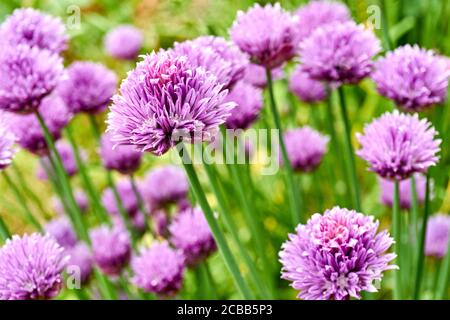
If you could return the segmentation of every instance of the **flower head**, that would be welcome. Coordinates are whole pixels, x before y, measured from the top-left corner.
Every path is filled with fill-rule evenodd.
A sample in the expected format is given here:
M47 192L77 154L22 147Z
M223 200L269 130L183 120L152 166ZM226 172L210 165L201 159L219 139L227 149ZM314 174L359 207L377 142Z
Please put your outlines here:
M230 103L224 103L227 92L213 74L200 67L192 67L186 56L178 56L171 52L160 51L146 56L121 84L120 95L115 95L108 117L108 128L117 144L134 145L139 151L147 151L157 155L162 155L181 140L194 141L202 141L207 140L218 131L218 126L224 123L234 105Z
M178 249L182 251L186 259L187 265L194 266L206 259L209 255L217 249L216 244L206 219L201 209L199 208L190 208L177 214L174 220L169 227L172 244Z
M296 69L291 76L289 80L289 87L290 91L296 95L299 99L307 103L314 103L319 102L325 100L327 96L327 92L326 87L321 81L315 80L310 77L308 73L304 72L301 65L298 65Z
M299 20L298 23L299 27L298 28L300 42L306 39L317 29L326 25L330 24L347 22L351 20L351 15L347 6L339 2L331 1L312 1L300 7L296 12Z
M92 230L90 234L92 245L94 260L101 270L108 275L119 275L124 267L128 264L131 256L131 245L129 236L126 230L122 226L117 226L110 228L105 225L103 225L93 230Z
M92 254L90 248L86 244L82 242L78 242L76 245L68 249L67 252L70 257L67 265L66 272L72 276L79 275L81 284L88 282L93 270L93 265L94 263Z
M30 8L16 9L3 23L0 28L0 43L6 45L14 46L23 44L40 49L45 49L58 54L67 49L68 38L64 24L60 18L54 17L37 10Z
M372 31L365 29L363 25L358 25L352 21L350 22L327 25L318 29L300 45L300 54L302 65L302 69L309 74L311 78L336 84L348 83L352 84L358 82L367 76L372 72L373 66L372 58L381 51L380 43Z
M263 97L262 90L244 82L240 81L230 92L227 97L226 101L236 102L237 106L232 111L225 124L228 129L248 129L257 119L263 106Z
M62 58L56 54L49 51L21 44L16 46L0 46L0 109L16 113L28 114L37 110L40 105L42 100L54 90L63 75L63 69Z
M230 88L239 80L243 78L248 59L246 55L239 50L234 44L225 40L224 38L212 36L203 36L195 39L186 41L179 43L175 43L174 49L177 54L186 56L193 67L202 67L216 76L219 83L223 84L224 88Z
M271 69L278 67L293 57L296 53L298 42L298 33L297 28L298 18L281 8L280 3L274 5L268 4L262 8L259 4L256 4L246 12L239 11L230 31L230 36L240 49L251 57L252 61L265 67Z
M450 216L442 214L438 214L431 217L428 221L426 233L425 248L425 254L428 256L434 256L438 258L442 258L446 255L448 248L448 243L450 232Z
M108 32L105 38L104 42L105 48L108 54L113 57L119 59L130 60L134 60L138 55L143 43L143 35L141 31L135 27L131 25L121 25Z
M0 171L6 168L12 163L12 159L15 153L14 145L17 139L7 123L7 118L4 112L0 110Z
M132 184L129 179L121 180L117 183L116 187L120 198L124 208L130 217L133 217L139 211L139 207L137 198L134 192ZM113 215L119 215L120 211L116 201L114 193L112 189L108 188L103 192L102 197L102 202L107 212Z
M109 170L115 170L123 174L131 174L135 172L139 167L141 163L142 153L135 150L134 146L121 145L114 147L114 144L111 140L111 136L109 133L105 133L101 139L101 144L100 153L104 167Z
M399 181L400 207L403 209L407 209L411 208L412 197L411 192L411 178ZM394 182L387 179L379 178L379 183L381 191L381 202L388 207L392 207L393 203L394 186ZM421 174L414 174L415 179L416 191L417 199L419 203L423 203L425 198L426 184L426 178Z
M8 114L8 120L12 131L17 138L18 144L25 149L34 154L41 156L47 155L49 151L42 128L35 114L24 115ZM42 103L40 104L39 111L54 140L58 140L60 138L62 129L68 124L72 116L63 101L57 96L53 94L42 100Z
M362 291L377 292L374 281L381 281L384 270L395 269L395 265L388 265L397 255L386 253L394 241L385 230L377 233L379 223L373 217L342 208L335 207L322 214L314 214L305 225L298 225L295 234L290 234L288 241L283 244L280 254L280 260L283 266L282 271L282 278L291 281L293 288L300 291L298 298L309 300L343 300L351 297L359 299Z
M429 167L434 166L438 160L437 154L440 150L439 146L442 140L435 139L437 132L426 119L419 119L417 114L412 115L399 113L396 109L393 113L386 113L369 124L364 127L364 134L358 134L357 136L362 148L355 153L370 164L370 170L375 172L379 175L384 178L396 180L402 180L408 178L413 174L419 172L423 173L427 171Z
M64 249L58 245L52 236L35 234L20 237L16 235L6 241L5 245L0 249L0 300L30 300L47 299L55 297L59 292L63 284L62 273L69 257L64 253Z
M116 90L117 82L117 77L113 72L101 64L87 61L79 61L71 64L67 69L68 77L58 85L58 93L66 103L68 107L74 114L81 112L95 114L104 111L109 104Z
M64 248L69 248L74 246L77 241L77 237L69 220L64 216L53 219L45 225L45 231L49 234L54 237L58 244Z
M372 76L376 84L380 94L394 101L401 108L406 111L419 111L436 104L441 103L446 99L450 74L450 70L446 70L446 65L444 60L432 51L423 49L416 45L414 46L407 45L399 48L392 52L388 52L386 56L378 61L376 65L376 69Z
M178 202L186 198L189 190L189 184L185 173L182 168L170 165L158 167L151 170L146 176L143 185L143 192L146 199L152 206L159 207L163 207L168 204Z
M185 262L183 254L179 251L170 248L167 242L163 242L161 243L155 243L149 248L142 251L139 256L133 259L131 264L133 272L135 274L132 280L137 286L148 292L150 292L164 296L173 296L180 290L182 283L185 266Z
M320 163L327 149L328 142L329 138L321 134L310 127L305 126L303 127L289 130L284 135L284 139L289 159L295 171L301 171L306 172L313 171Z

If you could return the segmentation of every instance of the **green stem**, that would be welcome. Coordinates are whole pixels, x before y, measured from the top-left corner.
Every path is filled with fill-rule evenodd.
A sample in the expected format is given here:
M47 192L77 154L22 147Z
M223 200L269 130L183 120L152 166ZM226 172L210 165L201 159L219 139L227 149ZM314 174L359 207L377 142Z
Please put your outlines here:
M401 268L400 263L401 251L400 249L402 245L401 242L401 220L399 186L399 182L395 180L394 185L394 191L393 200L394 198L393 207L393 234L395 242L394 246L394 250L397 255L397 263L399 266L399 270L395 272L394 276L395 278L393 295L395 301L401 299L401 289L402 291L401 282L401 276L400 272Z
M193 190L196 198L207 220L220 252L233 278L238 289L244 298L245 299L253 299L254 297L244 280L232 253L215 217L205 195L192 162L187 152L184 147L183 143L181 143L177 146L179 154Z
M144 217L146 227L150 226L148 219L150 215L145 206L143 198L141 193L137 185L136 180L133 174L132 175L131 173L130 178L131 185L137 201L139 209L143 215Z
M356 211L361 212L361 208L360 191L359 185L356 173L356 166L355 161L354 152L351 139L351 128L349 122L346 102L345 97L342 86L338 88L338 92L342 118L344 126L345 132L344 143L347 155L347 161L345 162L347 165L348 182L350 183L350 188L353 199L353 206Z
M218 296L215 283L214 282L214 277L213 277L207 261L205 261L201 266L202 270L209 285L208 284L209 289L209 293L210 293L207 297L208 299L212 299L214 300L218 299Z
M448 291L448 285L450 273L450 250L447 249L447 251L440 268L439 276L436 288L436 299L441 300L446 298L446 294ZM447 248L450 248L450 236L449 238Z
M420 230L420 234L417 257L417 266L414 293L413 299L416 300L419 298L422 278L423 269L425 257L424 252L426 232L427 227L430 208L430 173L428 173L426 180L426 187L425 200L423 220Z
M390 36L389 31L389 24L387 18L387 12L386 1L384 0L380 0L380 4L382 11L382 29L387 51L388 51L395 47L395 46Z
M82 180L93 208L100 221L104 223L109 223L109 217L99 199L100 199L99 195L94 187L86 167L83 161L79 147L74 138L70 125L66 127L66 131L68 139L72 147L76 161L80 174Z
M2 174L5 180L11 189L19 205L21 206L26 220L35 227L38 231L42 231L43 230L41 225L37 219L34 216L31 210L28 205L27 201L6 171L2 171Z
M0 240L3 242L7 242L5 241L11 237L11 234L9 230L2 217L0 215Z
M249 271L249 275L257 289L261 297L265 299L273 298L267 289L263 280L253 261L244 245L240 239L237 231L238 229L234 221L226 204L226 201L217 179L218 174L213 166L204 162L203 166L207 175L212 190L216 197L220 215L223 218L226 228L230 233L232 239Z
M279 133L279 140L283 161L284 166L286 171L286 180L288 192L288 197L290 204L291 216L293 227L296 227L303 219L303 213L301 212L301 208L300 199L296 196L299 194L299 190L294 180L294 174L290 159L289 159L284 141L283 132L281 121L277 108L274 95L273 88L272 74L270 69L266 69L267 85L269 93L270 101L270 106L275 126Z
M16 174L17 179L19 182L21 188L25 191L28 196L34 203L44 217L49 217L49 215L44 208L43 204L39 198L32 190L28 185L25 180L19 168L16 164L17 163L13 162L12 167Z

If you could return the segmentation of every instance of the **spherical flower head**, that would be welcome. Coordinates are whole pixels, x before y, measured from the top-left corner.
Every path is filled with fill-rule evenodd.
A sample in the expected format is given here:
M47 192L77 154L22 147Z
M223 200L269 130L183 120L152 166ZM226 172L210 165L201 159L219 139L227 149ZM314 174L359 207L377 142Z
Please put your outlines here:
M157 167L151 170L146 176L143 183L143 192L146 199L153 207L163 207L168 204L179 202L187 197L189 189L189 183L184 170L178 167L170 165Z
M92 273L94 263L92 254L90 249L84 242L79 242L74 246L68 249L67 253L70 257L67 266L66 271L71 277L79 276L80 282L83 284L88 282Z
M45 231L53 237L57 241L59 245L66 249L74 246L77 242L77 237L73 228L69 220L64 216L53 219L45 225Z
M311 78L308 73L303 71L301 65L298 65L289 80L289 87L290 91L296 95L299 99L307 103L316 103L325 100L327 97L327 90L325 85L320 81Z
M280 3L274 5L268 4L262 8L259 4L256 4L246 12L239 11L236 19L230 31L230 35L232 39L240 49L251 57L252 61L265 67L271 69L278 67L295 56L299 40L297 28L298 18L281 8Z
M7 117L4 112L0 111L0 171L8 167L12 162L13 157L15 153L14 145L17 139L7 123Z
M8 114L8 120L12 131L17 138L17 141L19 145L28 151L39 156L43 156L48 155L49 151L42 128L35 114L24 115ZM39 111L54 140L58 140L61 136L61 131L69 122L72 116L62 99L53 94L42 100L42 103L40 104Z
M427 108L445 101L447 94L450 75L450 71L446 70L446 66L443 59L430 50L423 49L416 45L406 45L391 52L377 62L375 71L372 76L377 86L378 92L382 95L394 101L403 110L412 112L417 111L421 111Z
M31 8L26 8L22 9L16 9L3 23L0 27L0 43L12 46L23 44L40 49L45 49L57 54L59 54L67 48L68 38L65 27L61 19Z
M78 173L78 168L75 156L72 147L64 141L58 141L55 146L61 158L63 166L68 176L71 177ZM42 158L43 165L50 171L53 176L54 174L48 155ZM38 177L44 180L48 179L46 171L42 167L38 173Z
M381 193L380 199L383 204L389 207L393 207L394 182L390 180L379 178L379 182ZM400 207L403 209L410 209L412 201L411 188L411 178L399 181ZM426 184L426 178L421 174L414 174L415 180L416 192L418 203L423 203L425 198Z
M20 237L16 235L6 241L5 245L0 249L0 300L34 300L49 299L55 297L60 291L63 285L62 273L65 267L69 257L64 253L64 249L58 245L52 236L35 234Z
M128 76L121 85L120 94L115 96L108 117L108 129L117 145L134 145L139 151L147 151L159 156L165 153L179 141L197 142L207 140L217 132L220 124L224 123L234 105L230 103L223 103L228 91L223 89L223 85L218 83L216 76L200 67L192 68L186 56L178 56L171 52L160 51L146 56Z
M448 243L450 232L450 216L442 214L438 214L429 218L427 226L426 234L425 247L425 254L428 256L433 256L438 258L442 258L446 255L448 248Z
M379 224L372 216L367 216L352 210L335 207L322 214L314 214L305 225L299 225L296 229L296 234L289 234L289 240L283 244L282 249L279 255L282 266L282 278L292 282L292 287L300 291L297 297L307 300L345 300L351 297L359 299L361 295L361 291L376 292L375 281L380 281L385 270L394 269L398 267L389 264L397 255L386 253L393 242L387 231L377 232Z
M230 129L248 129L258 118L263 105L263 95L262 90L244 82L240 81L230 92L225 100L236 103L236 107L232 110L231 114L226 121L225 126Z
M342 3L331 1L312 1L301 7L295 12L298 17L298 25L299 41L301 42L310 36L315 30L328 24L343 23L351 20L351 15L347 6Z
M356 152L358 156L367 161L370 167L369 170L375 172L381 177L393 180L402 180L408 178L415 173L425 173L429 167L436 165L438 158L437 154L440 150L441 140L435 138L437 133L430 123L425 119L419 119L418 114L403 114L396 110L391 113L386 113L369 124L365 126L363 134L357 134L357 138L361 145L361 149Z
M151 217L152 219L152 226L154 231L157 236L164 238L168 235L169 218L169 214L164 210L160 209L153 212Z
M174 296L180 289L182 285L183 277L185 266L185 260L183 255L180 251L170 248L167 242L156 242L149 248L142 251L139 256L133 259L131 264L134 275L132 282L137 286L148 292L154 293L161 296Z
M58 85L58 92L66 103L69 109L75 114L80 112L84 112L90 114L96 114L104 111L109 104L116 90L117 82L117 78L114 72L110 70L101 64L87 61L79 61L71 64L67 69L68 77Z
M86 213L88 211L89 207L89 202L87 197L84 191L80 189L79 189L74 192L74 194L75 200L77 205L82 213ZM54 197L56 198L53 198L53 206L56 213L60 215L64 215L65 214L65 210L63 205L58 197Z
M170 240L175 247L183 252L188 266L194 266L205 260L212 253L217 249L216 244L206 219L201 209L199 208L191 208L177 214L169 227L171 238Z
M141 31L137 28L131 25L121 25L108 32L105 38L104 43L106 51L109 55L113 57L118 59L129 60L134 60L138 56L139 52L142 47L143 43L143 35Z
M328 137L321 134L307 125L303 127L289 130L284 133L284 141L286 146L286 150L294 171L309 172L317 168L321 162L323 157L326 152L329 139ZM280 156L280 163L282 160Z
M264 67L260 65L252 63L248 63L244 74L243 81L256 87L263 89L267 86L267 78L266 71ZM276 68L271 70L272 78L274 80L280 79L284 77L284 72L282 66Z
M134 216L138 212L139 208L138 201L132 185L129 179L124 180L120 180L116 185L116 187L124 208L130 217ZM119 215L120 212L116 200L113 190L110 187L103 192L102 197L102 202L107 212L113 215ZM138 184L138 189L141 189ZM142 192L142 190L139 191Z
M219 83L223 84L224 88L230 88L239 80L243 78L248 59L246 55L239 50L234 44L220 37L210 36L205 36L186 41L179 43L175 43L174 50L176 54L186 56L193 67L202 67L216 76Z
M381 51L380 43L372 31L368 30L362 25L358 25L353 22L345 22L347 23L330 24L318 29L300 45L300 56L303 70L309 74L311 78L322 81L330 82L336 85L346 83L353 84L357 83L370 74L373 69L373 63L372 58Z
M56 54L46 50L42 50L36 47L30 47L26 45L9 46L5 45L0 45L0 109L16 113L27 114L31 113L37 110L41 103L42 99L48 95L55 89L63 74L63 67L62 58Z
M117 226L110 228L107 226L103 225L91 231L90 236L91 237L94 260L101 270L108 275L119 275L124 267L128 264L131 256L131 245L129 236L126 230L122 226Z
M104 167L109 170L115 170L125 175L134 173L137 169L138 170L141 163L142 153L135 150L134 146L120 145L115 147L111 139L112 138L109 133L105 133L101 138L101 142L100 153Z

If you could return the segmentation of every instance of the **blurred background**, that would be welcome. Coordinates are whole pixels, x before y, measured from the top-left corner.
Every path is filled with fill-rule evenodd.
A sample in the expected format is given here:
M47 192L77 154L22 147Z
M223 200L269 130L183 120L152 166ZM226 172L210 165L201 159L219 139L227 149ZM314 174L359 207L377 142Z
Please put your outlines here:
M264 4L272 1L230 0L26 0L1 0L0 5L0 23L17 7L33 7L62 18L66 23L71 39L69 48L64 54L66 66L76 60L88 60L100 62L116 72L121 80L134 66L135 62L119 61L104 54L103 38L108 31L121 24L131 24L142 30L145 38L142 54L172 46L173 42L208 34L228 37L228 31L238 10L244 10L256 2ZM434 50L445 55L450 56L450 35L448 31L450 23L450 0L346 0L355 20L365 24L381 22L377 17L384 2L391 38L399 45L410 43ZM260 192L255 206L267 217L263 222L271 233L274 257L288 233L294 231L289 228L288 205L285 200L282 179L278 176L261 176L256 173L254 182ZM358 86L346 88L354 131L361 131L365 122L392 108L392 103L378 95L371 80L365 80ZM302 181L305 192L306 205L308 214L321 211L335 204L331 196L329 171L334 170L332 160L325 158L326 165L322 165L316 172L304 176ZM290 128L314 122L312 109L321 107L303 104L288 92L286 82L293 65L287 65L286 76L276 82L276 95L284 117ZM22 149L15 158L15 163L27 184L39 197L45 205L49 216L53 214L51 185L36 178L38 159ZM363 191L363 205L365 212L375 216L388 226L390 209L384 207L379 201L379 189L375 174L368 174L364 163L357 158L357 165ZM88 156L91 174L99 190L106 188L106 179L86 117L76 117L74 125L77 129L77 140ZM439 166L433 170L434 184L432 212L450 212L450 187L448 183L450 168L448 146L442 146L446 151ZM0 178L0 213L15 234L31 231L14 212L19 210L13 196ZM213 271L218 282L227 283L229 291L220 294L233 298L233 286L219 257L215 255L213 259ZM141 174L157 163L169 162L170 155L160 158L147 155L141 168ZM324 107L318 112L315 127L326 133ZM295 0L279 1L285 9L294 10L307 1ZM287 282L283 282L282 297L295 298L295 292L287 287ZM344 182L337 180L335 187L343 197L347 193ZM235 191L230 181L225 180L228 196L232 199ZM297 110L295 118L289 118L289 111L293 104ZM383 39L383 27L375 28L379 38ZM240 231L243 238L250 238L245 228ZM98 122L104 124L104 115L98 115ZM439 116L432 115L433 122L439 121ZM75 177L74 184L81 186L81 182ZM252 170L258 171L258 166L252 166ZM227 285L222 285L223 290L227 290ZM338 127L338 133L344 129ZM189 289L184 293L189 296ZM258 123L256 127L265 125ZM214 196L211 201L214 206Z

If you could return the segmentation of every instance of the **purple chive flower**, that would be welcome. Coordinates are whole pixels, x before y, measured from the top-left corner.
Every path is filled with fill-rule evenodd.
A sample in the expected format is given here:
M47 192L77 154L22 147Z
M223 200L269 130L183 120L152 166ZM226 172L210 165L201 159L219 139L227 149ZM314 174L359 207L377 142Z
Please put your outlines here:
M382 280L384 270L397 269L397 266L388 264L397 256L393 253L386 253L394 242L386 230L377 233L379 222L372 217L344 208L335 207L322 214L314 214L305 225L297 226L295 234L290 234L288 241L283 244L279 257L282 264L282 278L292 282L292 287L299 291L298 298L309 300L345 300L351 297L359 299L361 291L378 292L373 282Z
M58 92L66 103L69 109L75 114L81 112L92 114L96 114L104 111L109 104L116 90L117 82L117 77L113 72L101 64L87 61L79 61L71 64L67 70L68 74L68 78L61 82L58 88Z
M316 103L325 100L327 97L327 90L325 85L320 81L310 78L309 74L303 71L301 65L298 65L289 80L289 87L290 91L296 95L299 99L307 103Z
M262 90L244 82L240 81L230 92L226 98L226 101L234 102L238 105L232 110L231 114L226 121L225 126L230 129L248 129L257 119L263 106L263 95Z
M178 167L170 165L158 167L151 170L146 176L143 183L143 192L146 199L152 207L163 207L171 203L175 203L186 198L189 190L189 185L185 171Z
M62 58L55 54L47 50L42 50L36 47L32 48L26 45L18 45L16 46L1 46L0 53L0 109L16 113L27 114L31 113L37 110L41 103L42 99L48 95L55 89L63 74L63 69Z
M0 44L14 46L24 44L30 47L35 47L39 49L45 49L51 52L59 54L67 48L68 38L64 24L60 18L54 17L37 10L29 8L23 9L16 9L3 23L0 27Z
M93 270L93 265L94 263L92 254L89 247L83 242L80 242L71 248L66 251L70 257L66 269L66 271L69 275L74 276L79 275L81 284L87 283L89 280Z
M446 255L448 248L448 243L450 232L450 216L442 214L438 214L430 218L427 225L425 245L425 254L428 256L433 256L438 258L442 258Z
M242 51L246 53L250 56L252 61L265 67L271 69L278 67L295 56L299 40L298 35L298 18L281 8L280 3L274 5L268 4L262 8L259 4L256 4L246 12L239 11L236 19L230 31L230 35L232 39Z
M415 173L425 173L429 167L436 165L439 158L436 154L440 151L441 139L435 139L437 132L426 119L419 119L418 115L402 114L396 110L391 113L386 113L369 124L364 127L364 134L357 134L357 138L361 145L361 149L356 152L358 156L367 161L370 167L370 170L375 172L381 177L394 180L402 180L408 178Z
M266 71L264 67L260 65L252 63L248 63L246 68L244 76L242 80L243 81L256 87L263 89L267 86L267 80ZM284 74L282 66L271 70L273 80L277 80L283 78Z
M91 231L90 236L91 237L94 260L101 270L108 275L119 275L124 267L128 264L131 256L131 245L129 236L126 230L120 226L116 226L110 229L107 225L103 225Z
M100 153L104 167L109 170L115 170L125 175L135 173L133 172L137 171L141 163L142 153L135 150L133 146L120 145L114 148L114 144L111 140L111 136L109 133L105 133L101 139L101 144Z
M216 244L206 219L201 209L199 208L190 208L186 210L178 213L169 227L169 229L171 236L171 243L178 249L182 251L186 259L187 265L194 266L203 261L217 249Z
M64 216L53 219L45 225L45 231L53 237L57 241L59 245L66 249L74 246L77 242L77 237L75 233L69 220Z
M183 255L180 251L170 248L166 241L161 243L155 243L149 248L141 251L140 255L134 258L131 263L134 274L132 281L135 285L148 292L154 293L161 296L174 296L180 289L182 284L185 265L185 260Z
M450 71L446 70L446 66L443 59L430 50L422 49L418 46L405 45L392 52L388 52L386 56L378 61L376 65L376 69L372 76L377 86L378 92L382 95L394 101L401 108L406 111L421 111L431 106L442 102L446 99L450 75Z
M380 43L372 31L368 30L362 25L358 25L352 21L350 22L327 25L318 29L300 45L300 57L302 64L302 69L309 74L311 78L336 84L348 83L353 84L358 82L367 76L372 72L373 66L372 58L381 51Z
M89 202L87 197L84 191L80 189L79 189L74 192L74 194L75 200L82 213L86 213L88 211L89 207ZM59 198L55 197L54 199L53 197L53 206L54 208L56 213L60 215L64 215L65 214L65 210Z
M190 142L207 140L218 131L218 126L224 123L234 105L230 103L223 102L227 92L217 81L217 77L201 68L192 68L186 56L177 56L172 52L161 51L146 56L128 76L122 83L120 90L121 94L114 97L108 118L108 129L111 133L115 142L120 145L134 145L141 151L147 151L159 156L165 153L180 140L186 140Z
M152 213L152 217L151 215L153 229L155 233L157 236L165 238L168 234L168 226L169 222L168 213L167 214L165 210L157 210L153 212Z
M64 249L58 245L52 236L35 234L20 237L16 235L6 241L5 245L0 249L0 300L34 300L49 299L57 296L63 285L63 279L61 275L69 257L64 253Z
M346 5L333 1L312 1L307 4L300 7L296 12L299 20L298 25L299 40L300 42L306 39L317 29L326 25L330 24L347 22L351 20L351 15Z
M56 148L60 156L65 170L68 176L71 177L78 173L78 168L74 154L71 146L63 141L58 141L56 144ZM53 170L48 156L42 157L42 161L48 170ZM48 180L47 174L43 167L39 169L38 176L43 180ZM51 171L52 175L54 173Z
M174 50L176 54L186 56L193 67L202 67L216 76L219 83L223 84L224 88L230 88L239 80L243 78L248 61L248 57L243 53L232 43L220 37L208 36L204 36L198 38L180 43L175 43Z
M143 35L141 31L137 28L131 25L120 25L106 34L104 42L105 48L107 53L111 56L118 59L129 60L134 60L138 56L139 52L142 47L143 43Z
M412 197L411 192L411 178L399 181L400 205L401 209L407 209L411 208ZM380 199L383 204L391 208L393 204L394 182L390 180L379 178L379 183L381 191L381 195ZM423 175L419 174L414 174L415 179L417 199L419 203L423 203L425 198L426 186L426 179Z
M8 116L11 130L16 135L18 144L22 147L30 152L39 156L47 155L49 151L45 140L44 133L35 114L24 115L10 114ZM39 110L54 140L58 140L60 138L62 129L66 126L72 117L62 99L55 95L50 95L42 100Z
M0 171L6 168L12 163L12 159L15 153L14 145L17 139L15 135L14 135L9 127L9 123L8 125L6 116L4 112L0 111Z
M309 172L314 170L320 164L327 149L329 138L325 136L308 126L305 126L300 128L288 130L284 135L284 139L288 156L293 167L294 171L298 171ZM280 163L282 160L280 157Z
M138 212L139 208L138 201L135 193L134 193L132 185L129 179L124 180L120 180L116 185L117 190L125 210L131 218ZM116 201L113 190L110 187L103 192L102 197L102 202L107 212L113 215L119 215L120 213L119 208Z

